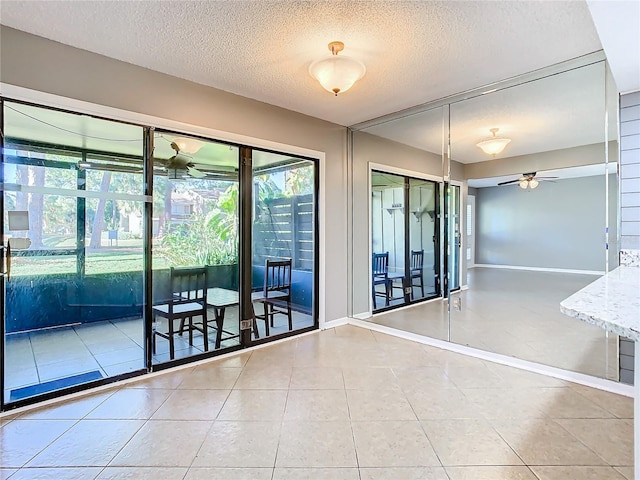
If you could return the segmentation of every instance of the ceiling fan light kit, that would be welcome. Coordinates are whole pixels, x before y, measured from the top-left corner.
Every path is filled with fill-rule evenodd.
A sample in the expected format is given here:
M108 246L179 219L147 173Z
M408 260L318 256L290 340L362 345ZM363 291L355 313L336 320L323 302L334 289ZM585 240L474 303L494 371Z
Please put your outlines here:
M520 188L525 189L529 188L530 189L536 189L539 184L538 180L537 180L533 178L526 178L528 179L521 180L519 183Z
M328 47L331 53L330 57L317 60L312 63L309 68L310 75L316 79L324 89L332 93L336 96L340 93L346 92L360 79L364 76L366 69L363 63L353 58L343 55L339 56L338 53L344 49L344 43L337 41L329 43Z
M190 154L194 154L198 152L202 146L203 146L204 142L196 139L184 137L176 137L172 143L177 144L178 149L174 148L174 150L178 150L185 153Z
M531 190L537 188L539 185L539 180L545 180L543 181L552 180L558 178L554 176L545 176L536 178L537 172L531 172L527 173L523 173L521 177L517 179L501 182L496 185L500 186L514 184L518 184L519 187L524 190L529 189Z
M175 151L175 155L167 159L154 158L154 162L157 162L156 167L161 170L166 171L168 179L177 181L187 179L190 177L201 179L207 177L207 174L197 169L194 165L192 155L198 151L204 145L204 141L183 137L176 137L171 143L171 148ZM186 151L183 147L186 147Z
M493 136L486 140L480 142L476 144L479 148L483 150L486 154L494 156L494 157L503 151L506 146L511 142L511 139L503 137L497 137L496 134L499 130L499 128L491 128L490 131Z

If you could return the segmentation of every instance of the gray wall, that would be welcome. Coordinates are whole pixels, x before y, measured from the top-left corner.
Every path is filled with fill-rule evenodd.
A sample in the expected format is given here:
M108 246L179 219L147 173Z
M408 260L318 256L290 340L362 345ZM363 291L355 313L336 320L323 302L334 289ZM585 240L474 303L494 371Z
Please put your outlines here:
M544 152L468 164L464 165L464 173L465 179L477 179L510 175L520 175L525 172L539 172L547 170L598 164L604 163L605 159L603 143L600 143ZM617 142L610 142L609 154L611 162L617 161Z
M620 96L620 115L621 185L620 189L621 211L621 232L620 243L621 249L640 249L640 91ZM633 385L634 343L626 338L620 338L620 381Z
M620 125L621 133L620 141L621 157L621 249L640 249L640 92L636 92L621 97Z
M347 166L346 161L347 131L344 127L287 110L95 54L2 26L0 30L0 82L57 95L208 128L325 152L326 156L325 177L320 179L326 187L326 197L321 199L327 211L326 234L326 281L323 286L326 320L338 319L347 315L347 281L348 273L347 250Z
M605 212L605 175L559 180L555 182L541 182L537 189L524 191L516 185L480 188L476 197L476 263L481 264L605 271L604 242ZM617 194L614 174L610 186L610 200L615 205Z

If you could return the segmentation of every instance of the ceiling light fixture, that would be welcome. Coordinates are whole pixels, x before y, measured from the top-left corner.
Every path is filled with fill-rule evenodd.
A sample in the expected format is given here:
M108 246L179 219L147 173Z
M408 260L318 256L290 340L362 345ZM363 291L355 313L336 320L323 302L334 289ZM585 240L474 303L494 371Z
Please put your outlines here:
M539 185L539 181L534 178L530 177L529 177L525 179L522 179L519 183L520 188L525 189L529 188L530 189L535 189Z
M196 139L184 137L176 137L173 142L178 146L180 151L189 154L194 154L198 152L205 142Z
M480 142L475 144L480 148L487 154L495 157L495 156L503 151L507 144L511 142L510 138L497 137L496 134L499 130L499 128L491 128L490 131L493 135L493 136L486 140Z
M317 60L310 65L309 72L322 86L322 87L336 96L340 93L345 92L352 87L354 83L364 76L366 69L363 63L357 60L347 56L338 56L338 53L344 49L344 43L337 41L329 43L328 47L331 52L330 57Z

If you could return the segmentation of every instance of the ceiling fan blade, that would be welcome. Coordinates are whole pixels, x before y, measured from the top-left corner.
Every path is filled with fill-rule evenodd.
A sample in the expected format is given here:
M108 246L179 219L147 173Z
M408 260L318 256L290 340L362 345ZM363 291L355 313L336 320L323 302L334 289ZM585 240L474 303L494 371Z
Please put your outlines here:
M512 180L504 182L501 182L497 184L498 186L510 184L515 183L522 181L521 179L515 179L517 180Z
M188 165L187 164L186 168L189 175L195 178L203 178L207 176L207 174L200 171L195 168Z

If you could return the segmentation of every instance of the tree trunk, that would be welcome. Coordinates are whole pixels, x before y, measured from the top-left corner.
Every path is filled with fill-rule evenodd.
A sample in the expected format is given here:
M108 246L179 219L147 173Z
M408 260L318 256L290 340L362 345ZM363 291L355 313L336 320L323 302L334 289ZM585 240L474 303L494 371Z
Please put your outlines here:
M164 201L164 209L163 214L159 217L158 234L161 236L167 233L168 229L170 226L172 206L172 194L174 187L173 182L167 181L165 196Z
M106 198L100 198L96 209L91 236L89 248L101 248L101 235L104 228L104 217L106 202ZM101 180L100 193L104 194L108 192L111 178L111 172L105 171Z
M39 249L43 248L43 216L44 212L43 195L39 193L32 193L30 196L30 203L29 207L30 215L30 232L31 248L35 249ZM45 167L35 167L32 169L33 177L33 185L37 187L43 187L45 180Z

